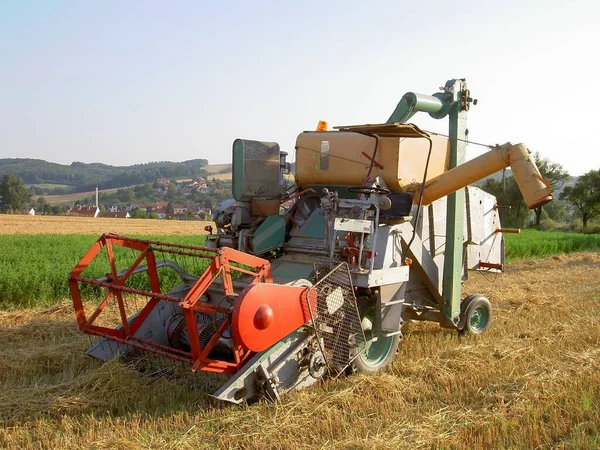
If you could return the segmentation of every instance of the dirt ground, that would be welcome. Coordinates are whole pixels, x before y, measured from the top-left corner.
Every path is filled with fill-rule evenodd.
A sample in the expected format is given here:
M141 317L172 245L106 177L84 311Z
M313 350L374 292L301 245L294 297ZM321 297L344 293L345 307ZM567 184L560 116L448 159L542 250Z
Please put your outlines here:
M412 449L425 448L470 449L595 449L600 447L600 253L581 253L510 264L503 275L473 274L464 287L464 294L481 293L489 297L495 310L491 329L479 337L463 337L432 324L414 323L407 324L400 353L390 370L372 376L358 375L330 381L285 396L277 405L263 403L242 407L216 405L208 400L203 390L166 378L152 384L118 362L101 364L83 356L89 338L78 333L69 301L55 308L0 313L0 447L5 448L286 448Z
M125 235L191 235L206 234L204 227L212 222L169 220L141 219L91 218L68 216L37 216L0 214L0 234L84 234L99 235L106 232L113 232Z

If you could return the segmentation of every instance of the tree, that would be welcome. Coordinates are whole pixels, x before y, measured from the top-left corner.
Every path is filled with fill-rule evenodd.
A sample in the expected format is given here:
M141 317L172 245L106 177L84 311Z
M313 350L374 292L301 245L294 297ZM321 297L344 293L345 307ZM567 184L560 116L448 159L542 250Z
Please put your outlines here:
M136 199L151 199L155 197L155 193L152 184L147 183L142 185L134 186L133 190L134 190Z
M542 176L550 181L553 190L557 190L563 187L564 183L568 180L569 176L568 172L563 167L561 164L553 162L543 157L542 159L538 151L534 155L535 162ZM542 209L542 205L534 209L535 217L535 227L540 228Z
M495 196L499 209L500 218L503 226L521 228L526 224L528 213L527 206L513 176L508 176L505 181L488 178L485 183L482 189L487 192Z
M11 174L6 174L0 182L0 211L11 213L24 210L26 206L31 200L31 192L26 188L22 179Z
M178 189L175 180L169 182L169 185L166 193L164 197L166 200L175 202L176 203L185 201L185 198L181 190Z
M547 213L549 219L558 222L566 222L569 213L567 209L565 202L556 198L552 201L545 205L543 209L545 213Z
M173 214L174 214L174 210L173 203L169 201L166 207L166 214L170 215Z
M141 208L138 209L132 213L131 217L134 218L143 219L148 218L148 214L146 210Z
M135 192L131 189L121 189L117 190L117 198L118 198L120 202L128 204L132 203L135 199Z
M34 207L36 211L36 214L43 214L46 207L47 203L44 197L40 196L35 203Z
M66 213L66 209L65 205L55 205L51 207L51 211L53 215L62 215Z
M578 179L574 186L566 186L560 196L561 199L565 199L576 208L581 217L584 229L586 228L589 220L600 215L600 170L592 170L585 174Z

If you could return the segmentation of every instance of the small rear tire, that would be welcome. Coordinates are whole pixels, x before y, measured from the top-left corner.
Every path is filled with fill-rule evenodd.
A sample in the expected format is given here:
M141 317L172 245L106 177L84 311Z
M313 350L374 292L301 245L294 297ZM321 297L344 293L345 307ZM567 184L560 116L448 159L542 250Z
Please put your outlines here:
M464 334L479 335L489 328L492 318L492 307L490 301L485 297L481 295L471 295L464 299L461 305L461 311L458 329Z

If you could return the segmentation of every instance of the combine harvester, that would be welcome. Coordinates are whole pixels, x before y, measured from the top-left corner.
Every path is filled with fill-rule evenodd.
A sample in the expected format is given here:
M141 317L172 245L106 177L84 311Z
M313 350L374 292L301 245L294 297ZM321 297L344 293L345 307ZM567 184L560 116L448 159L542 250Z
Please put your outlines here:
M103 234L73 270L68 278L80 331L99 338L86 353L105 362L118 356L139 367L147 367L150 361L162 363L160 374L170 374L176 367L229 375L212 396L235 403L265 397L273 400L290 390L309 386L324 377L354 371L371 373L383 369L395 359L405 322L413 320L438 322L442 327L478 335L488 327L493 313L489 300L479 294L461 298L461 285L469 269L501 272L504 264L502 231L495 197L469 184L510 166L529 208L540 206L552 200L551 184L542 178L524 144L496 146L478 158L463 162L467 140L467 111L473 102L464 79L453 79L432 96L406 93L386 124L337 127L330 132L322 122L316 132L301 132L296 141L295 183L290 187L284 178L290 167L278 144L237 139L233 144L233 199L217 205L213 217L217 230L210 228L204 246L188 246ZM449 117L448 137L428 133L406 122L419 111L438 119Z

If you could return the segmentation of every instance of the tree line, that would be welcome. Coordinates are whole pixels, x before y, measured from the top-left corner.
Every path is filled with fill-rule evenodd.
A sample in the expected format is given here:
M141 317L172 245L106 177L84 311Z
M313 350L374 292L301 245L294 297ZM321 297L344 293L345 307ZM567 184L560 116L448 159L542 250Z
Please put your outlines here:
M125 166L115 166L97 163L90 163L74 162L70 165L62 165L41 160L15 158L11 159L0 159L0 176L11 174L21 178L27 184L54 184L58 187L43 186L33 187L33 194L38 195L49 195L90 191L97 186L101 189L117 188L152 182L159 178L192 178L207 175L203 169L209 162L205 159L198 159L181 162L155 162Z
M587 229L591 221L600 216L600 170L592 170L570 182L572 178L562 165L540 157L539 153L535 153L533 156L541 175L549 180L553 188L554 196L554 201L534 210L533 222L530 223L529 213L513 175L501 178L489 178L481 185L482 189L496 196L500 215L503 226L520 228L531 226L539 229L544 228L544 220L556 225L566 225L568 220L580 220L582 229Z

